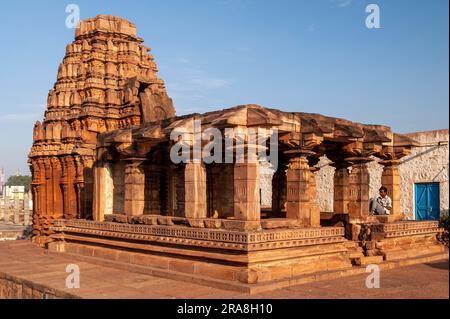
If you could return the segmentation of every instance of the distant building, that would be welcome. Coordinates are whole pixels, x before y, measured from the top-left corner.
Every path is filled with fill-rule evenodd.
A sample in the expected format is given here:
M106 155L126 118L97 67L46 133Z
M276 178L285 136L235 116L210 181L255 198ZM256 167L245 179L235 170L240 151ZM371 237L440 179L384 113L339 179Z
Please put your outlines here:
M0 170L0 197L3 197L4 195L5 179L5 175L4 170L2 167Z
M4 189L4 197L11 199L16 199L23 200L25 195L25 186L5 186Z

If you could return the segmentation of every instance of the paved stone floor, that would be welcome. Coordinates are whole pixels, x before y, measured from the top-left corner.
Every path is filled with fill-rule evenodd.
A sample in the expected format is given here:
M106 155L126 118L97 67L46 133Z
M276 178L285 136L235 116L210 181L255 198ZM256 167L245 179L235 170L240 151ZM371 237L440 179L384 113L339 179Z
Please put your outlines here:
M449 260L394 269L381 272L381 287L377 289L367 289L365 285L366 274L307 284L255 295L249 295L207 287L189 283L160 278L92 264L61 255L49 255L43 250L34 246L27 241L0 242L0 271L19 278L66 291L84 298L224 298L292 298L296 299L315 298L385 298L389 299L402 298L449 298ZM68 274L65 271L68 264L77 264L80 268L81 285L80 289L65 289L65 281Z

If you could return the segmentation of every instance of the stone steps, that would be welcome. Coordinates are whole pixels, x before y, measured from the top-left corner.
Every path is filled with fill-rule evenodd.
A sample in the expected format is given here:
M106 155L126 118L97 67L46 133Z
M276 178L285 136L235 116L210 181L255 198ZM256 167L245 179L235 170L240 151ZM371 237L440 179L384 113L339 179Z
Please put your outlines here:
M361 265L360 261L364 256L364 252L362 247L360 247L358 242L352 241L348 241L344 243L344 245L348 251L348 255L351 261L352 265Z
M356 265L365 266L372 264L379 264L383 262L384 261L383 256L362 256L364 257L357 258L356 261Z

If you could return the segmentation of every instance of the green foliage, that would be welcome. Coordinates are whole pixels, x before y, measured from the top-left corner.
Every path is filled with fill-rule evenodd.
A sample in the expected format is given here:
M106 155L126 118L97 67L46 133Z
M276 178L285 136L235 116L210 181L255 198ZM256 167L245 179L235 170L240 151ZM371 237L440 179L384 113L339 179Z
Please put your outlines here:
M7 183L6 181L6 186L25 186L25 192L28 192L30 188L30 185L32 180L31 176L10 176L8 179Z

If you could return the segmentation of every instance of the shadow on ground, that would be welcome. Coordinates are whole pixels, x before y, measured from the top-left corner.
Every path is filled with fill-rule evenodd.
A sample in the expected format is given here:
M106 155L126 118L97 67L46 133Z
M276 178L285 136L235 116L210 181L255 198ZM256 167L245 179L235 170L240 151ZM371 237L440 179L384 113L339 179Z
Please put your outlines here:
M430 267L438 269L447 270L449 269L449 262L448 260L446 261L430 263L429 263L424 264Z

